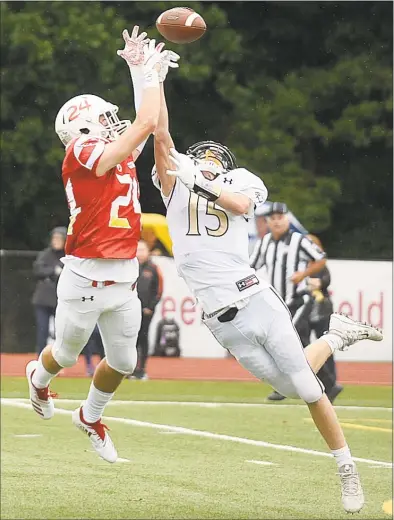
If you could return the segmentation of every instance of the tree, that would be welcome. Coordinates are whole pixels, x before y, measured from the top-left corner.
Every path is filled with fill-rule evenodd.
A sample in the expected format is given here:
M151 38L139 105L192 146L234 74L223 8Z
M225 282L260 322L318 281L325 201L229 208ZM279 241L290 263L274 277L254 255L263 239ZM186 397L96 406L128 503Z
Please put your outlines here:
M233 148L240 163L262 176L270 191L270 198L285 201L310 231L320 232L331 256L390 258L392 239L391 151L392 71L392 12L390 2L289 2L193 2L193 8L203 16L209 26L206 35L194 44L178 46L166 44L181 54L181 68L166 83L172 133L178 149L182 151L195 141L209 139L221 141ZM74 95L88 91L119 104L121 117L133 117L131 86L127 68L115 52L122 46L121 31L136 24L148 29L150 37L159 37L153 22L161 12L179 2L92 2L88 5L77 2L14 2L1 4L2 24L2 174L4 247L40 247L51 225L67 222L67 208L59 173L64 150L53 130L55 115L62 104ZM153 162L152 146L150 142L138 163L143 211L164 211L159 194L151 185L149 173Z

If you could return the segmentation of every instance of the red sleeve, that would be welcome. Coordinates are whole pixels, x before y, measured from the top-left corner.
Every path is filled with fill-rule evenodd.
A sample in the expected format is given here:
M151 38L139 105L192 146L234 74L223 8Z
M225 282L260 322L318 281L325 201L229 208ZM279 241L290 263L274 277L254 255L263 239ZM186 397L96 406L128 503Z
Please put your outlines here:
M80 165L85 168L94 173L97 167L100 158L105 148L105 141L98 138L88 138L83 136L78 139L74 142L72 152L75 158Z

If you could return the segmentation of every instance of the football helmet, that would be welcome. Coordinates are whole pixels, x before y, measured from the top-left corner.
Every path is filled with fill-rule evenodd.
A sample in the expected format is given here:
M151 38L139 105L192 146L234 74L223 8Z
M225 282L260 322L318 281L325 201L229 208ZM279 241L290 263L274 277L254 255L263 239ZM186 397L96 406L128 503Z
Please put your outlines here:
M225 146L219 143L212 141L202 141L190 146L185 153L195 159L199 167L203 171L207 171L213 174L216 178L218 175L226 173L237 168L236 160L234 154Z
M93 136L102 137L113 141L131 125L131 120L120 120L117 114L118 107L95 95L86 94L74 97L65 103L58 112L55 122L55 130L65 147L71 140L76 138L83 134L88 134Z

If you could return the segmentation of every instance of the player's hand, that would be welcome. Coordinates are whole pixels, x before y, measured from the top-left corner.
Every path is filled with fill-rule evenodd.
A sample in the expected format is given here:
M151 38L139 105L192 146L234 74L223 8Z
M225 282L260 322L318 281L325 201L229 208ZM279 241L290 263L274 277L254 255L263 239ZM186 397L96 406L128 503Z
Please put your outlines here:
M174 176L180 179L182 183L186 185L189 190L193 190L195 182L196 177L200 176L200 171L193 161L189 156L182 154L178 152L172 147L169 152L169 158L171 162L174 166L174 170L167 170L166 173L170 176Z
M308 287L310 290L314 290L322 288L321 287L321 279L317 278L309 278L308 283Z
M295 285L299 284L303 279L304 281L305 276L303 272L298 271L294 273L293 274L290 279Z
M178 54L170 50L162 51L162 58L160 62L159 79L160 83L164 82L170 67L171 68L179 68L179 64L176 62L181 58Z
M161 61L163 58L163 49L165 45L164 43L159 43L156 47L156 42L154 39L149 41L149 42L144 48L144 72L145 74L149 73L153 70L157 70L159 73L161 66Z
M144 50L150 40L147 37L147 33L143 32L138 36L139 26L134 26L131 37L126 29L123 31L122 35L125 42L125 46L123 50L118 50L117 55L122 57L126 61L130 68L136 66L144 64L145 56Z
M148 308L144 308L142 312L143 312L143 314L147 316L151 316L153 313L153 311L152 310Z

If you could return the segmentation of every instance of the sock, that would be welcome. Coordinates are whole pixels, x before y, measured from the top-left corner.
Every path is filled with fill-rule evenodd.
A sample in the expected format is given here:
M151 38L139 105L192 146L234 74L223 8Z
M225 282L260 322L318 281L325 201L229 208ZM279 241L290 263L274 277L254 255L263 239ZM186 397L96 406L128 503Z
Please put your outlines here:
M112 398L115 393L106 393L101 391L96 388L92 381L90 388L88 396L82 408L84 420L89 423L93 423L99 420L101 417L105 407Z
M33 374L32 378L32 382L35 387L39 389L44 388L48 386L50 382L57 374L53 374L47 371L44 367L42 361L42 353L39 357L37 366Z
M343 346L343 339L338 335L330 332L321 337L329 346L332 352L333 353L341 347Z
M353 464L353 461L350 450L347 444L344 447L336 450L331 450L332 453L335 459L338 466L338 468L346 464Z

